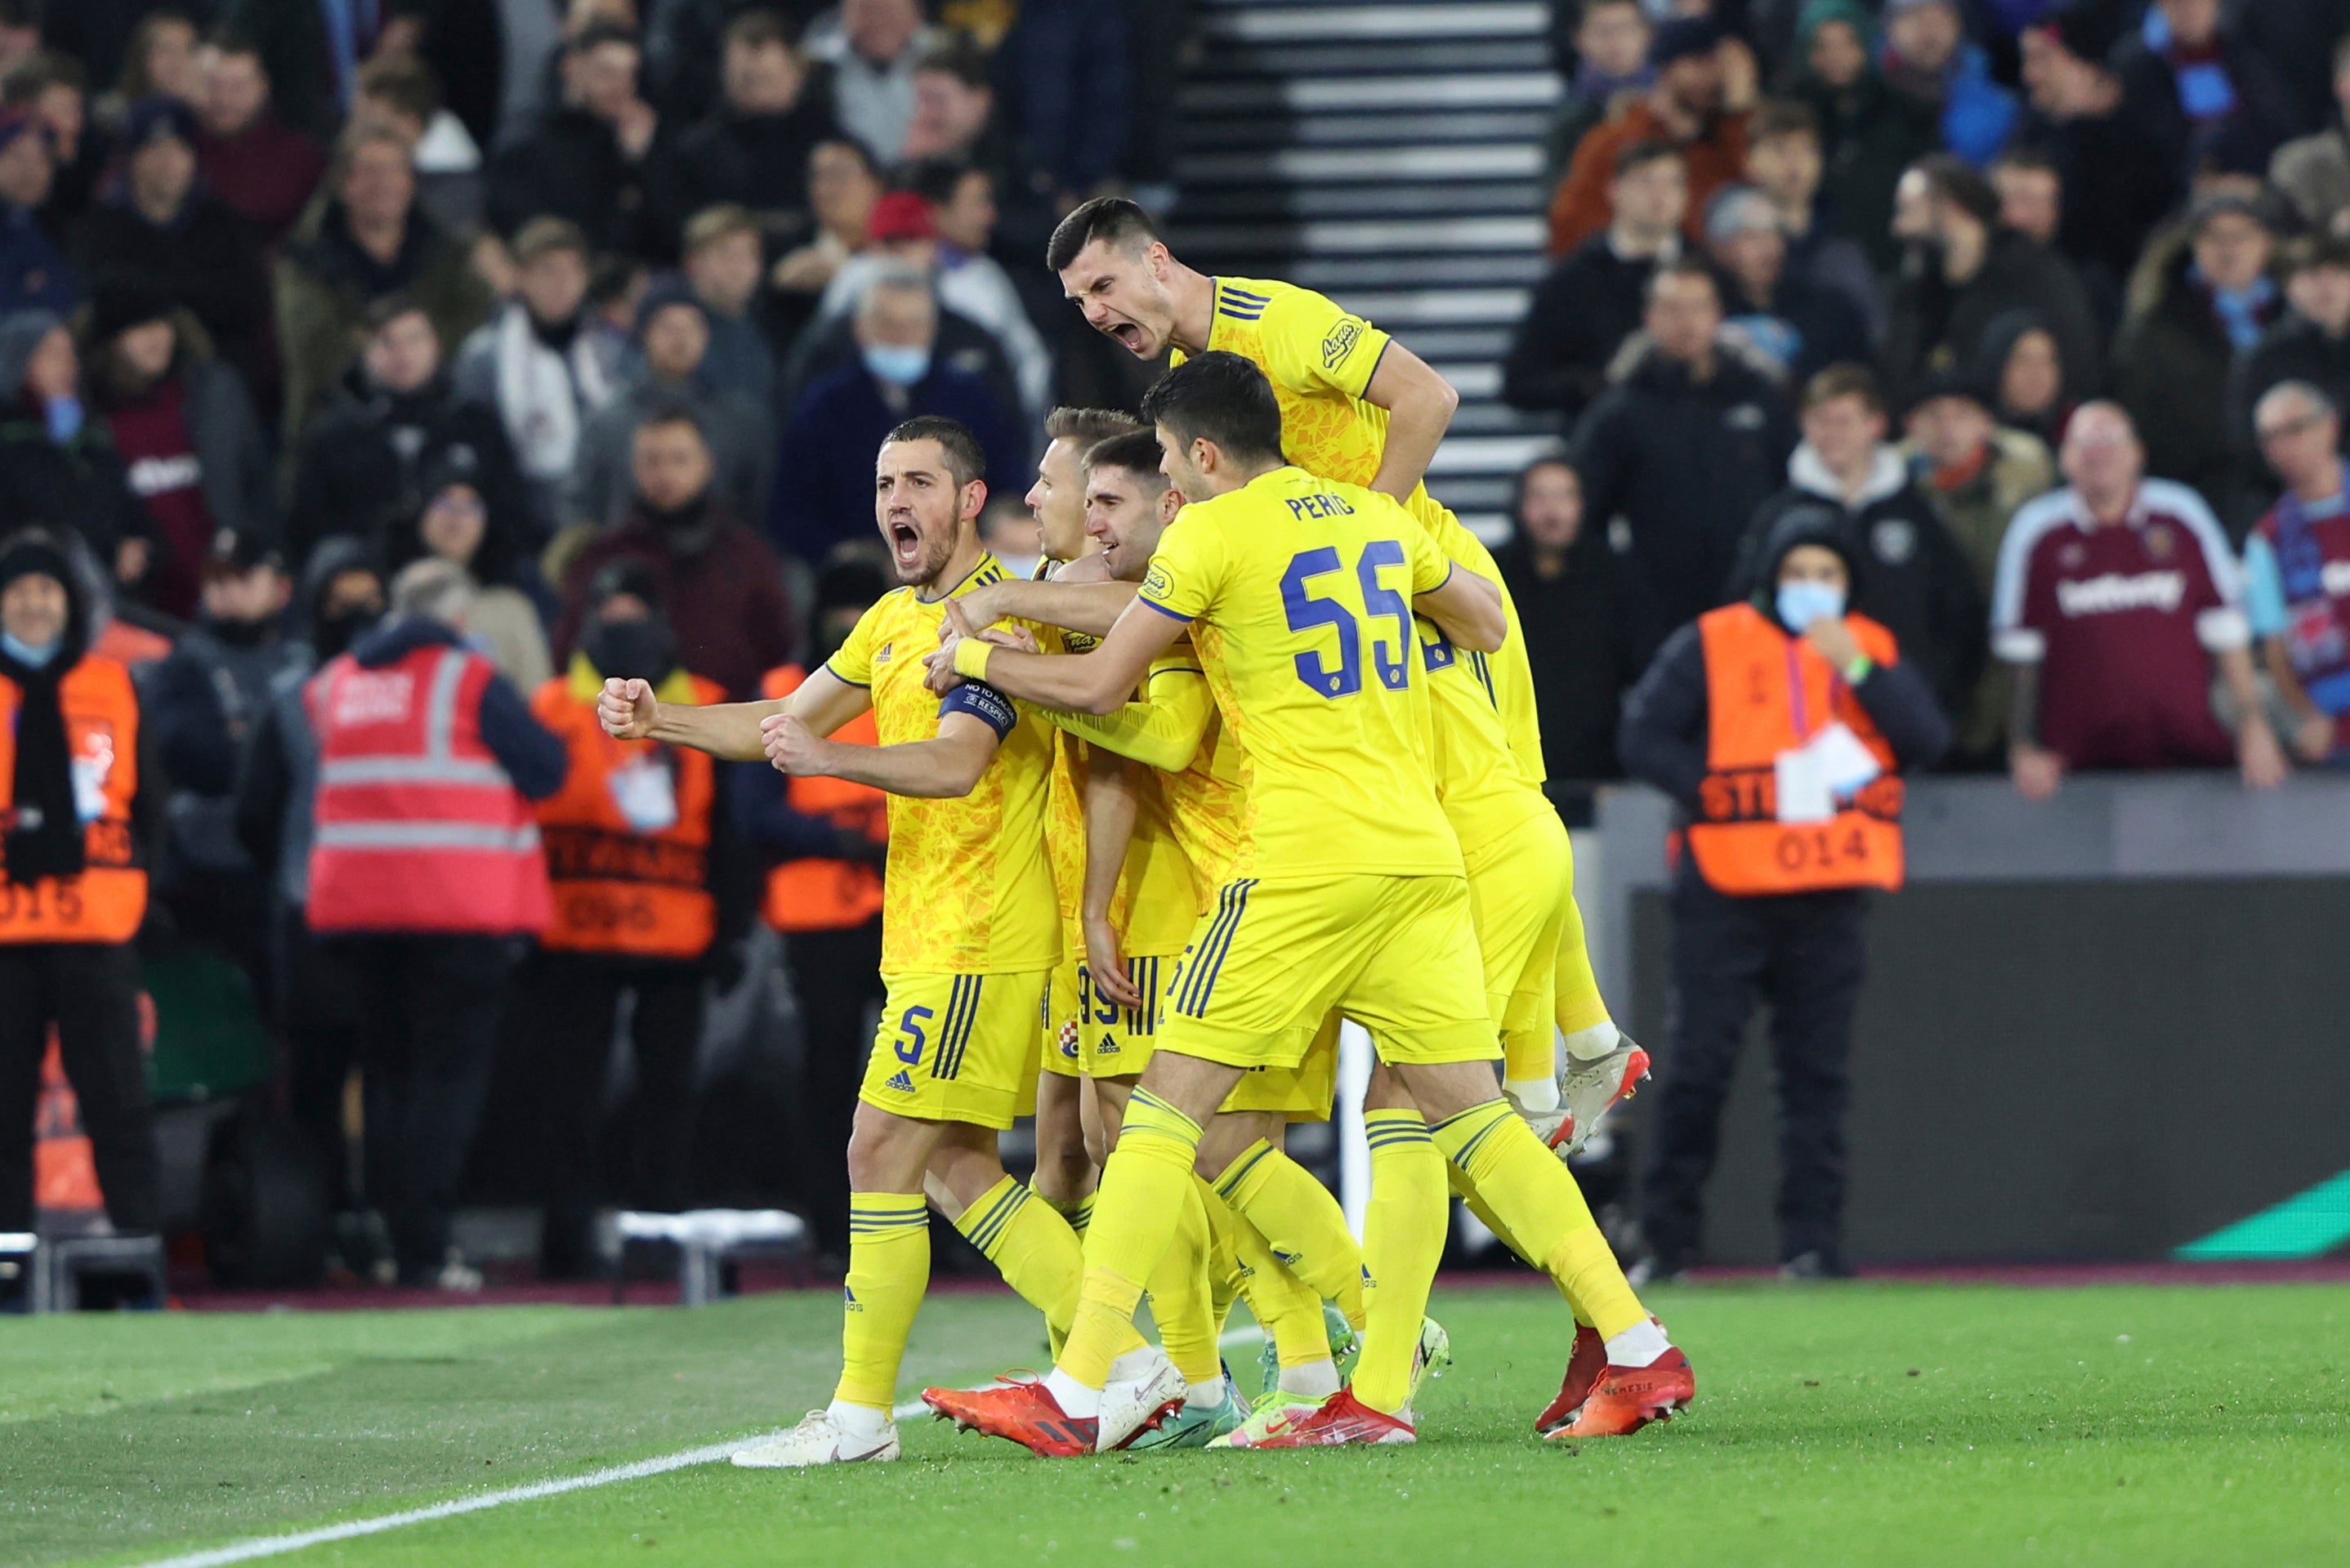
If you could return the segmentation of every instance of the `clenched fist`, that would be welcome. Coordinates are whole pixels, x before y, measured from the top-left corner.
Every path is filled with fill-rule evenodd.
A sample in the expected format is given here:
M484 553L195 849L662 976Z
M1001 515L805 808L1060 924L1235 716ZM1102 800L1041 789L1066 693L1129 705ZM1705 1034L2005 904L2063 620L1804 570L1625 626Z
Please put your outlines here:
M640 679L624 679L608 678L597 703L598 717L606 733L622 740L643 740L650 735L660 708L650 683Z
M806 776L822 773L821 755L827 743L818 738L801 719L786 712L765 717L760 724L764 751L774 768L791 776Z

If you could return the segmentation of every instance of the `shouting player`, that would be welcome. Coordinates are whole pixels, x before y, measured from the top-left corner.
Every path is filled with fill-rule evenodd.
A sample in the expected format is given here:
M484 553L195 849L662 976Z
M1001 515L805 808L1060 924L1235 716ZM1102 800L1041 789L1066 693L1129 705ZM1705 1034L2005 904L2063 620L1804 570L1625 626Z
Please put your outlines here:
M1044 991L1061 953L1061 932L1043 837L1048 749L1045 727L984 686L967 686L942 701L925 690L922 655L935 646L946 602L1003 575L977 538L984 457L971 433L953 421L924 416L891 430L877 457L876 519L901 586L876 603L827 662L785 701L683 709L659 701L643 680L608 680L598 708L605 730L619 738L652 738L735 760L765 759L788 774L840 777L889 793L891 854L883 915L885 1004L850 1142L851 1248L844 1298L843 1372L832 1403L780 1439L735 1455L737 1464L779 1468L899 1457L891 1410L906 1340L927 1285L930 1261L925 1189L1057 1332L1066 1334L1078 1307L1081 1248L1067 1221L1002 1170L995 1144L1034 1094ZM1159 1408L1181 1397L1181 1378L1129 1329L1110 1341L1114 1397ZM869 706L881 743L853 745L823 738Z

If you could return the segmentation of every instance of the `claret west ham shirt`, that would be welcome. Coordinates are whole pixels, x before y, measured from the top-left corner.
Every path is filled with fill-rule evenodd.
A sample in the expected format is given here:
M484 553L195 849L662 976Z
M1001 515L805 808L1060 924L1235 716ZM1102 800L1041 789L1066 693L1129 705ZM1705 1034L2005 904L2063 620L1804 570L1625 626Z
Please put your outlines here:
M2199 494L2178 483L2147 479L2122 523L2097 525L2070 487L2031 502L2016 514L2002 542L1993 594L1993 651L2009 663L2040 666L2040 742L2074 767L2126 769L2226 764L2234 757L2231 740L2211 714L2211 654L2248 645L2238 567L2220 526Z

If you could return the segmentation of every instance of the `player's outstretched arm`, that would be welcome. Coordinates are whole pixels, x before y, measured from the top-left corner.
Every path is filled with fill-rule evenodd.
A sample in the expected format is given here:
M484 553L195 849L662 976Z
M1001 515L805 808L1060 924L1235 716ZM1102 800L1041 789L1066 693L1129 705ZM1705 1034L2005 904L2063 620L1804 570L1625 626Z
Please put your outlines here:
M1084 804L1087 857L1081 893L1081 920L1092 983L1099 993L1124 1007L1138 1008L1144 1002L1124 969L1119 936L1111 920L1111 909L1139 812L1137 764L1103 750L1094 750L1088 756Z
M1188 665L1161 665L1150 670L1142 696L1105 716L1047 709L1044 714L1056 726L1117 755L1164 772L1180 772L1190 766L1216 716L1215 703L1202 670Z
M1413 596L1413 610L1430 617L1454 644L1483 654L1500 650L1507 638L1507 620L1499 587L1481 575L1455 565L1444 582L1436 588Z
M1153 659L1182 634L1187 623L1143 604L1133 604L1118 619L1097 649L1082 655L1032 654L974 639L952 638L929 659L934 673L945 666L966 680L982 681L1003 693L1044 707L1107 715L1128 701Z
M1096 637L1105 637L1136 595L1136 585L1120 581L1075 582L1008 579L979 587L948 601L941 629L941 641L951 635L969 636L1004 619L1023 619Z
M1388 410L1388 424L1380 466L1368 486L1401 502L1420 483L1461 400L1459 392L1440 374L1401 344L1389 341L1365 389L1364 400Z
M785 712L795 713L815 734L827 735L869 707L869 692L820 668L785 700L703 706L661 703L654 695L650 684L641 680L608 679L598 701L598 718L607 732L619 739L647 739L698 750L728 761L757 761L764 755L761 725L769 718Z
M892 794L921 798L958 798L969 794L993 758L1009 722L1002 729L968 711L944 712L935 739L871 746L821 739L796 714L778 713L763 722L764 755L780 771L794 776L830 776L870 786ZM997 698L1008 720L1012 705Z

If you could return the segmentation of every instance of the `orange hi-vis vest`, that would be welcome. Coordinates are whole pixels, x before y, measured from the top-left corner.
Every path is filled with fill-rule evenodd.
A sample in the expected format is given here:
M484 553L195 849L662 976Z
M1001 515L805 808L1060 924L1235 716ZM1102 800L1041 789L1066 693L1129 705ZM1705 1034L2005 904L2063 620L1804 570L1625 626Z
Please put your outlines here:
M1903 842L1898 820L1905 793L1892 752L1844 679L1806 640L1790 635L1751 604L1741 603L1711 611L1699 618L1708 687L1708 773L1700 788L1701 814L1686 830L1687 846L1705 881L1719 892L1737 896L1774 895L1868 887L1897 889L1904 880ZM1776 760L1837 720L1848 727L1884 770L1825 822L1783 824L1777 819ZM1883 626L1860 616L1847 616L1846 625L1871 662L1890 666L1898 659L1896 640Z
M346 652L311 678L306 695L320 755L307 917L314 931L510 935L538 932L551 919L550 895L536 817L479 732L483 695L497 672L488 658L459 647L431 643L381 667L363 667Z
M709 849L715 797L713 762L706 753L646 741L621 741L604 733L593 706L602 680L583 656L575 656L572 670L541 685L530 703L535 716L565 742L571 762L562 791L536 804L554 895L555 918L539 940L546 949L682 960L701 958L715 938L715 903L709 888ZM661 683L658 695L663 702L705 706L723 700L723 687L681 670ZM635 826L624 804L633 785L646 786L674 819L658 829Z
M874 867L848 861L809 857L787 861L772 869L768 878L762 915L770 926L784 932L853 929L879 918L883 905L883 880ZM790 779L787 798L794 812L825 817L841 826L859 831L877 843L888 842L887 795L870 786L827 777ZM797 690L806 677L798 665L785 665L769 672L762 680L762 696L779 701ZM841 727L832 738L847 742L877 746L879 742L874 716L869 710Z
M130 677L121 663L96 655L85 655L61 678L59 697L78 799L93 784L102 796L102 810L84 826L84 871L71 877L46 877L25 887L0 877L0 943L68 942L120 943L136 936L148 905L148 875L137 865L130 809L139 785L137 761L140 712ZM0 677L0 822L12 819L19 687Z

